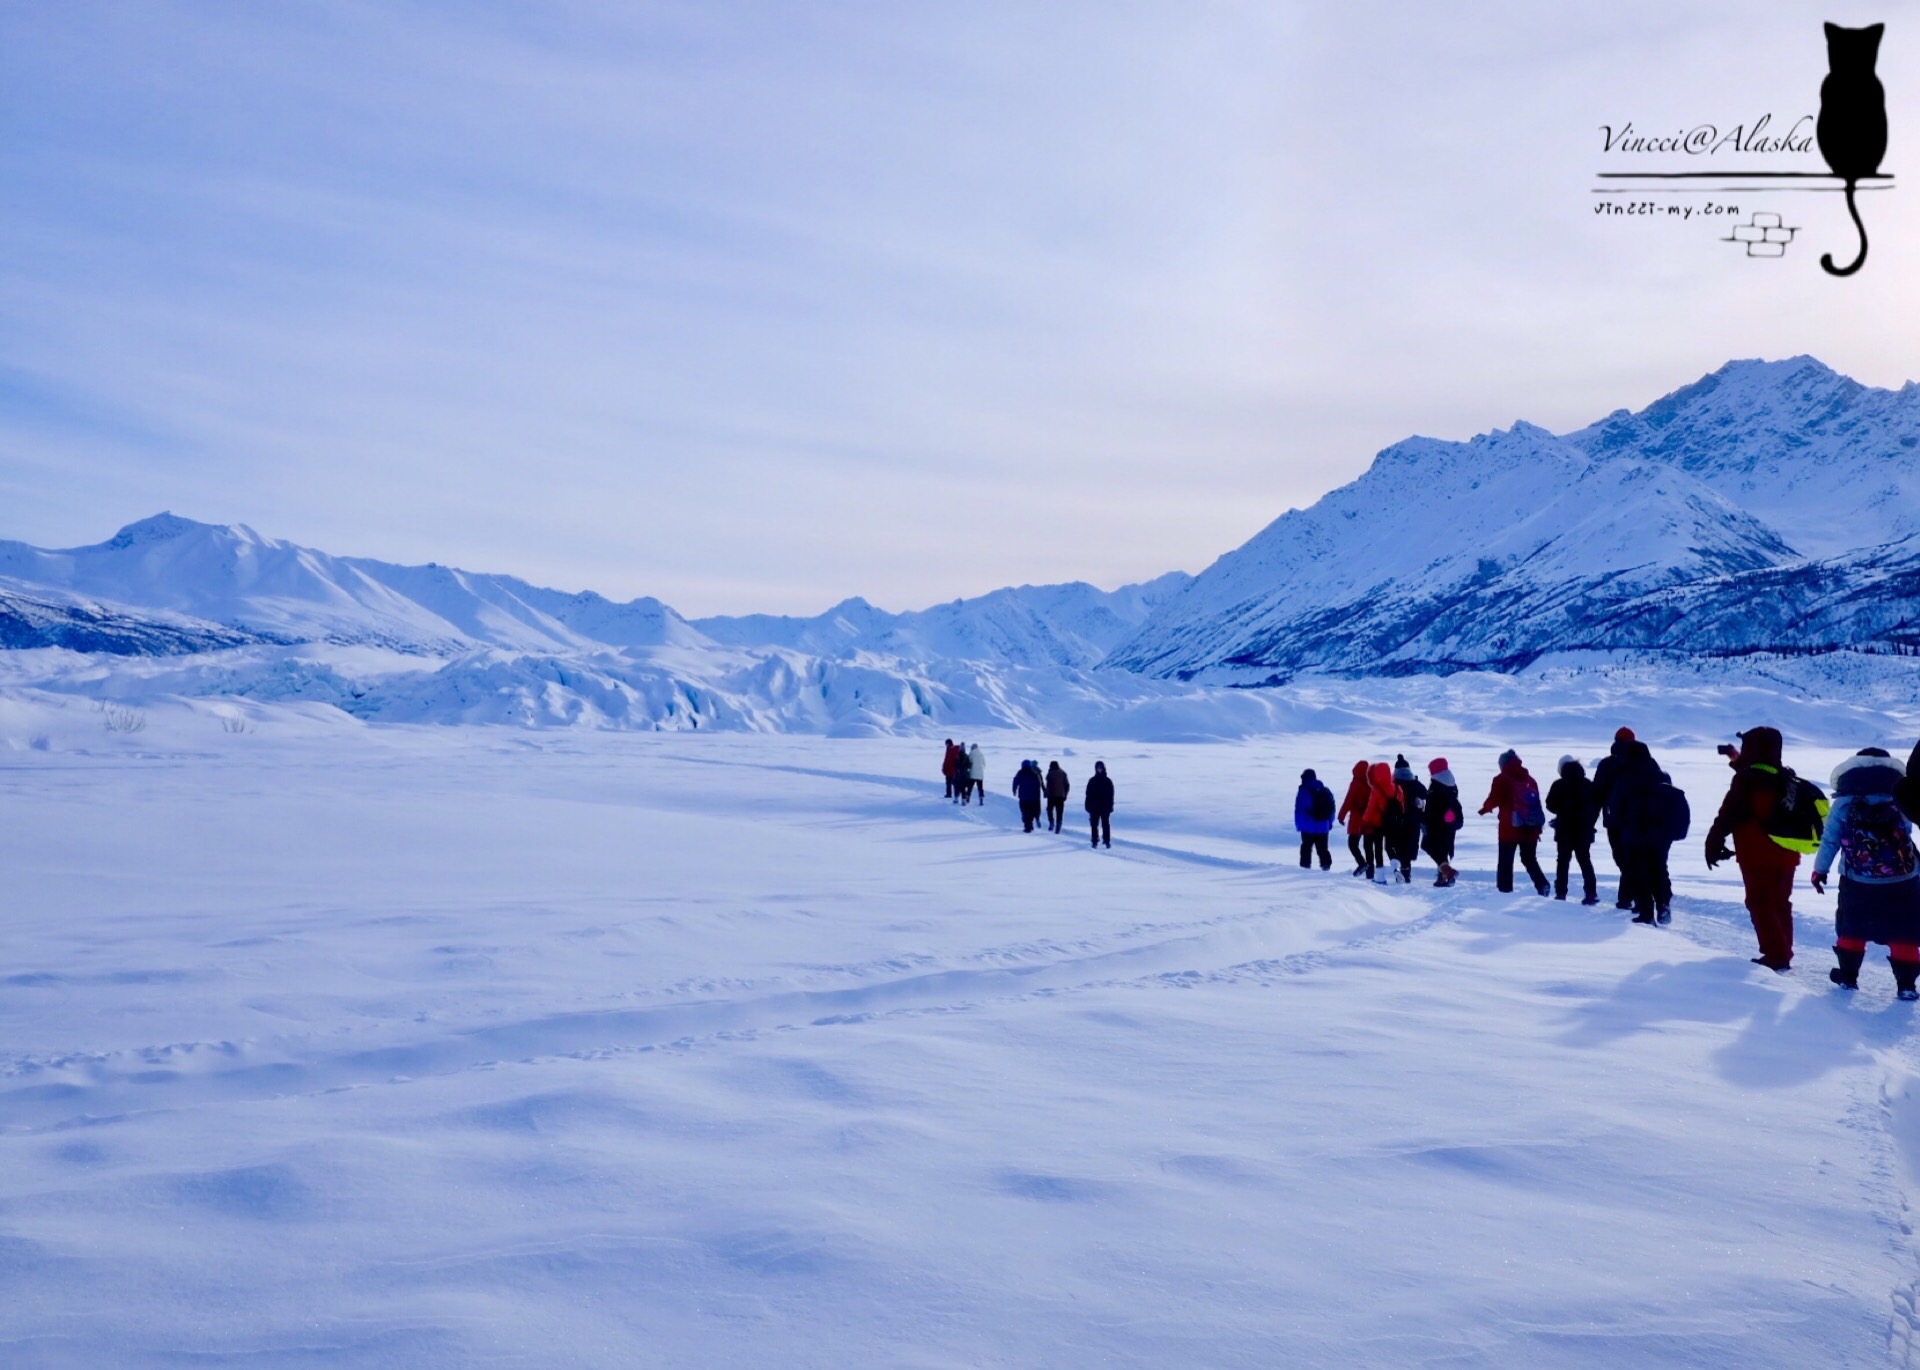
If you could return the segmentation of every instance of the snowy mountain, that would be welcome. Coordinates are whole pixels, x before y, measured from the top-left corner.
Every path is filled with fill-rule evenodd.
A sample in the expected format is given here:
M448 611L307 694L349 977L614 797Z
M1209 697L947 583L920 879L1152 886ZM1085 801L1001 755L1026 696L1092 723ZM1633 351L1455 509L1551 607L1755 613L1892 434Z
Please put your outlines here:
M128 526L100 545L55 551L0 541L0 591L27 603L82 597L130 624L157 615L181 620L188 642L194 630L241 641L328 642L446 655L493 647L525 652L579 653L608 648L783 648L842 659L870 653L916 660L984 660L1026 666L1091 667L1191 578L1180 572L1108 593L1082 583L1011 588L917 612L893 614L856 599L809 619L757 616L689 621L655 598L617 603L593 592L570 593L537 587L515 577L340 557L260 535L244 525L209 525L165 513ZM14 645L73 645L61 640L30 641L22 631ZM139 650L140 635L128 632L124 650ZM167 640L157 627L150 634L157 645Z
M1364 475L1305 510L1290 511L1202 574L1110 654L1107 665L1156 675L1229 684L1269 683L1306 671L1411 673L1472 668L1514 670L1548 653L1575 651L1719 653L1841 645L1905 646L1916 546L1905 541L1920 524L1920 387L1877 391L1840 376L1808 357L1781 363L1737 362L1633 415L1622 412L1564 437L1524 423L1461 443L1414 438L1384 450Z
M892 732L984 726L1141 729L1162 736L1256 732L1288 706L1208 687L1276 684L1311 675L1394 676L1520 670L1543 660L1692 663L1745 654L1849 651L1835 671L1920 650L1920 387L1876 391L1804 357L1781 362L1735 362L1645 408L1560 435L1524 422L1462 442L1413 437L1381 452L1365 474L1306 509L1290 511L1194 579L1178 572L1109 593L1084 584L1012 587L914 612L890 613L856 597L810 619L761 615L688 620L660 601L552 591L509 576L333 556L251 531L160 514L95 545L56 551L0 542L0 649L13 649L7 680L97 694L221 695L331 705L361 718L631 728ZM1900 668L1875 688L1915 691L1915 672Z
M210 525L164 513L128 526L103 544L52 552L16 542L0 542L0 589L44 588L78 594L134 611L163 611L285 641L335 641L434 652L488 645L534 650L571 650L603 645L701 645L705 641L682 617L652 598L619 605L593 593L570 594L535 587L511 577L473 574L441 566L405 567L368 559L338 557L261 535L242 525Z
M1828 556L1920 533L1920 386L1910 381L1896 391L1868 387L1835 372L1810 356L1776 362L1736 361L1632 415L1623 409L1566 439L1597 458L1619 453L1662 462L1691 474L1782 534L1798 549L1812 556Z
M861 598L850 599L813 618L754 616L695 620L694 626L714 641L736 646L781 646L828 657L843 657L862 652L921 661L948 659L1000 661L1028 666L1093 667L1143 622L1154 609L1185 588L1192 578L1183 572L1173 572L1148 582L1107 593L1081 581L1065 585L1009 587L972 600L957 600L922 611L895 614L879 610Z

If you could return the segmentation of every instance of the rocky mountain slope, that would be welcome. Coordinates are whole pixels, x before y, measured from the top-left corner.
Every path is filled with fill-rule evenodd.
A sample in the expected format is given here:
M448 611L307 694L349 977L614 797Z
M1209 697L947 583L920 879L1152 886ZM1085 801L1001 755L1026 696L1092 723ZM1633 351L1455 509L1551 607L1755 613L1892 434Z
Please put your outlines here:
M1807 358L1735 363L1633 415L1624 411L1563 437L1524 423L1461 443L1415 438L1384 450L1363 476L1304 510L1291 511L1208 569L1109 655L1106 665L1154 675L1231 684L1273 683L1303 672L1380 673L1519 668L1551 652L1590 651L1711 654L1843 644L1893 650L1907 647L1920 498L1920 387L1876 391Z

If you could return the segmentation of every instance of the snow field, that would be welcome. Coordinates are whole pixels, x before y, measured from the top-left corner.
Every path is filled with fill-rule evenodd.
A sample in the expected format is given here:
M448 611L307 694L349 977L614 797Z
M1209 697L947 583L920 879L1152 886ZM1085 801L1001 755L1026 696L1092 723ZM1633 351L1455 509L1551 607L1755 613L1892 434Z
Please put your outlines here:
M1390 759L1403 742L1350 732L1188 746L982 734L990 799L985 812L941 800L937 741L373 727L231 701L259 730L220 732L205 706L157 708L141 732L109 735L82 705L0 699L0 734L45 742L0 750L0 1250L0 1363L9 1366L1771 1366L1907 1364L1919 1269L1907 1212L1920 1158L1913 1023L1877 954L1853 998L1825 985L1830 906L1801 887L1799 969L1784 978L1757 969L1732 869L1706 873L1697 852L1727 772L1706 746L1654 749L1694 800L1695 836L1677 850L1674 928L1491 888L1492 820L1469 820L1458 888L1378 887L1294 867L1291 796L1304 764L1338 790L1355 758ZM1006 787L1020 756L1060 757L1076 782L1065 835L1023 835ZM1417 766L1444 751L1476 808L1500 746L1460 734L1405 748ZM1119 787L1113 851L1088 852L1078 789L1101 757ZM1544 726L1520 748L1543 786L1562 750L1593 757L1611 730L1555 743ZM1788 760L1822 780L1839 747L1792 749Z

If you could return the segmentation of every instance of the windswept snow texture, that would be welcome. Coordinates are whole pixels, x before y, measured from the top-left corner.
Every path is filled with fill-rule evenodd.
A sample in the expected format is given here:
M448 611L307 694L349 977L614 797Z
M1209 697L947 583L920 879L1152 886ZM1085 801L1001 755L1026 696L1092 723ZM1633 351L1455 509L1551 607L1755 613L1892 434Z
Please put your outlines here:
M1848 646L1911 651L1920 639L1912 608L1920 500L1920 387L1873 390L1804 357L1782 362L1736 362L1634 415L1624 411L1566 437L1524 423L1462 443L1413 438L1382 451L1366 474L1305 510L1291 511L1200 575L1112 653L1108 664L1146 673L1235 684L1263 683L1314 670L1350 673L1517 669L1551 652L1614 651L1664 655Z
M1823 983L1830 901L1800 895L1803 966L1785 978L1755 968L1736 878L1679 849L1674 927L1630 928L1619 914L1491 891L1491 822L1469 823L1457 889L1372 887L1292 865L1291 782L1304 765L1336 778L1355 757L1445 752L1475 803L1505 741L1458 723L1402 737L1406 716L1244 746L1103 745L988 732L985 810L945 803L928 741L363 727L324 707L153 703L139 732L111 731L73 695L0 694L0 1272L0 1363L13 1370L269 1365L279 1370L846 1366L1735 1368L1910 1365L1920 1262L1908 1219L1920 1184L1920 1063L1913 1018L1876 958L1850 998ZM1016 758L1060 756L1077 785L1065 835L1023 835L1003 790ZM1705 814L1727 774L1704 745L1681 745L1706 714L1633 717ZM1584 718L1536 716L1522 753L1535 768L1601 747L1603 700ZM1119 788L1113 850L1086 849L1077 790L1100 757ZM1843 747L1794 746L1788 758L1818 776L1858 741L1910 742L1862 730Z

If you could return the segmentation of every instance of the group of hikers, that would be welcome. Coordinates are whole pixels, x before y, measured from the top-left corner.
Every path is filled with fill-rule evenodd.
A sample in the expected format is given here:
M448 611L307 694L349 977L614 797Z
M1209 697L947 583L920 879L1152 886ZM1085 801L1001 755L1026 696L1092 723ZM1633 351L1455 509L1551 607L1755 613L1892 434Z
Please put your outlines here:
M1010 786L1018 804L1026 833L1037 831L1044 818L1044 830L1056 834L1062 831L1066 802L1072 791L1071 779L1057 760L1050 762L1044 776L1035 760L1023 758ZM957 743L948 738L941 769L946 782L946 797L963 806L976 797L985 804L984 758L978 744ZM1086 782L1083 805L1090 822L1091 846L1111 848L1111 817L1114 806L1114 786L1103 761L1095 761L1095 774Z
M1670 847L1686 836L1691 816L1686 798L1627 727L1619 729L1609 756L1597 762L1592 778L1578 759L1563 755L1545 796L1515 751L1505 751L1478 814L1498 816L1496 886L1502 892L1512 892L1516 857L1539 895L1567 899L1572 868L1580 870L1584 905L1598 904L1597 880L1590 850L1603 826L1620 876L1616 907L1633 910L1635 922L1668 924L1671 917ZM1429 761L1427 782L1419 781L1404 754L1393 763L1357 761L1344 799L1338 803L1313 770L1303 771L1295 803L1295 826L1301 836L1300 865L1331 869L1328 835L1336 823L1344 826L1356 876L1385 883L1389 871L1401 882L1411 882L1414 859L1424 851L1437 866L1436 887L1451 886L1458 878L1451 859L1465 813L1458 786L1445 757ZM1551 827L1556 848L1556 875L1550 883L1538 860L1537 846Z
M1759 951L1753 962L1784 974L1793 960L1792 894L1799 862L1812 855L1811 888L1823 895L1838 864L1834 985L1855 990L1868 943L1885 945L1900 1000L1920 999L1920 866L1910 829L1920 810L1920 743L1904 765L1883 748L1865 747L1833 770L1833 798L1783 764L1782 734L1772 727L1756 727L1719 749L1735 773L1704 841L1707 867L1735 860ZM1686 797L1630 728L1622 727L1590 778L1579 760L1565 755L1545 796L1515 751L1504 752L1479 814L1498 816L1496 888L1511 893L1516 856L1540 895L1567 899L1572 867L1580 870L1585 905L1599 903L1591 847L1604 830L1619 877L1616 908L1632 911L1635 923L1665 925L1671 921L1670 848L1687 836L1692 818ZM1345 827L1357 878L1411 881L1414 858L1423 850L1437 865L1436 887L1454 884L1453 851L1465 815L1459 789L1444 757L1430 760L1425 784L1401 755L1393 763L1357 761L1344 799L1338 801L1312 770L1303 771L1294 806L1302 867L1332 868L1328 836L1336 823ZM1550 827L1556 848L1556 875L1550 883L1538 862L1537 847Z
M1855 990L1868 943L1885 945L1900 1000L1920 1000L1920 866L1911 827L1920 814L1920 743L1903 764L1882 747L1864 747L1831 773L1832 797L1784 764L1781 732L1763 725L1738 734L1739 742L1719 749L1735 773L1704 840L1707 867L1736 861L1759 951L1753 962L1784 974L1793 960L1792 894L1800 860L1812 856L1811 887L1822 896L1838 868L1834 985ZM1629 727L1622 727L1590 775L1579 759L1563 755L1545 795L1515 750L1503 752L1479 815L1497 814L1496 888L1512 893L1516 858L1539 895L1568 899L1572 870L1579 868L1584 905L1600 902L1591 848L1603 830L1619 877L1615 905L1639 924L1667 925L1672 919L1669 849L1688 835L1692 820L1688 800ZM1358 761L1341 800L1309 769L1302 772L1294 806L1301 868L1332 869L1329 833L1343 825L1356 878L1412 882L1414 861L1423 851L1436 865L1435 887L1455 884L1454 847L1466 817L1459 786L1444 756L1429 760L1424 783L1402 754L1393 763ZM1072 784L1059 762L1022 761L1011 785L1028 833L1044 820L1047 831L1059 833ZM953 803L985 798L982 751L948 740L942 768ZM1098 761L1083 796L1094 847L1110 846L1115 787ZM1538 845L1550 828L1557 851L1551 882L1539 863Z

